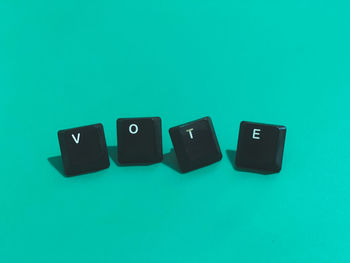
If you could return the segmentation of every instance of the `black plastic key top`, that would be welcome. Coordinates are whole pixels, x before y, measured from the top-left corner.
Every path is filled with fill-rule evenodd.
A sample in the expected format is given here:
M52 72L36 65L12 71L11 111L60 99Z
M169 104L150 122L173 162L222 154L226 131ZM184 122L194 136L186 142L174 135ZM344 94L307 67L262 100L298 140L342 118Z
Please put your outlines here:
M58 136L65 175L70 176L96 171L107 168L110 166L104 132L102 124L95 124L71 129L61 130L58 132Z
M163 158L162 141L161 118L157 117L151 117L149 118L121 118L117 120L117 130L118 152L118 162L121 164L149 164L161 162Z
M239 136L235 163L237 168L245 170L266 173L273 173L281 171L285 138L286 134L286 126L263 124L243 121L240 125Z
M171 128L169 131L174 148L178 161L181 172L187 172L216 162L222 159L222 155L210 117L207 117Z

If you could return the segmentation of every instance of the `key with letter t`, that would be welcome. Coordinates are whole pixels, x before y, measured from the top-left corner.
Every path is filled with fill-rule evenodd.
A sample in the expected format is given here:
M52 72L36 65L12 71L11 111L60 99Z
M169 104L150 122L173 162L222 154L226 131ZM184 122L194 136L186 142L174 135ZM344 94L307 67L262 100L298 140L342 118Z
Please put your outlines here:
M161 120L159 117L152 117L150 118L121 118L117 120L117 130L118 152L118 162L121 164L149 164L161 162L163 158L162 143Z
M87 126L63 130L58 131L58 136L61 152L64 169L66 175L69 176L86 173L108 168L110 164L109 161L108 153L102 124L96 124Z
M169 131L171 138L181 171L186 172L214 163L222 159L222 155L213 126L211 119L206 117L201 119L178 126L171 128Z
M240 126L238 143L235 161L237 168L266 173L271 173L278 172L281 170L286 130L285 126L263 124L243 121Z

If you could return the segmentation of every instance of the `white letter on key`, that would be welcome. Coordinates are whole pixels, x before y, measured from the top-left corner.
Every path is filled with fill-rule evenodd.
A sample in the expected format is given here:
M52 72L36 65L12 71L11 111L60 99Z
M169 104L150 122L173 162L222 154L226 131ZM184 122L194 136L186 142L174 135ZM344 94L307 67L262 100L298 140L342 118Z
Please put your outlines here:
M76 144L79 144L80 138L80 134L79 132L77 138L73 135L75 134L72 134L72 137Z
M190 136L191 139L193 139L193 133L192 135L193 128L189 129L185 131L188 132Z
M136 134L138 131L138 126L135 124L131 124L129 127L129 132L132 134ZM134 131L133 132L132 127L134 127Z
M252 138L258 140L261 138L259 137L261 129L253 129L253 134Z

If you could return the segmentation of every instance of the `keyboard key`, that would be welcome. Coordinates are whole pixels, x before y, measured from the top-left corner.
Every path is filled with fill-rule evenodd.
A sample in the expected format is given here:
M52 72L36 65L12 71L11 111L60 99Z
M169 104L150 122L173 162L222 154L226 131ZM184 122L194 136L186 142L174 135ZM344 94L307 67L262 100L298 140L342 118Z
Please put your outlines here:
M61 152L64 169L66 175L69 176L96 171L107 168L110 166L104 132L102 124L95 124L71 129L61 130L58 132L58 136Z
M286 134L286 127L284 126L263 124L243 121L240 126L238 143L235 163L238 169L248 170L265 173L272 173L281 171L285 138Z
M161 162L163 158L162 141L161 118L157 117L151 117L149 118L121 118L117 120L117 130L118 152L118 162L121 164L149 164Z
M178 161L181 172L188 172L216 162L222 159L222 155L210 117L207 117L171 128L169 131L174 148Z

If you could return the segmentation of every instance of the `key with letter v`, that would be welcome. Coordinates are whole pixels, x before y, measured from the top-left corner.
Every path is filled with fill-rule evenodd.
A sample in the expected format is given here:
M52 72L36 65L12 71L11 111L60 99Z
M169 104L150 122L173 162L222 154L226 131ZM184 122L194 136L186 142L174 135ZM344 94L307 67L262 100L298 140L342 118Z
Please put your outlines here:
M109 160L103 127L102 124L96 124L87 126L70 129L62 130L58 132L59 141L64 169L66 175L70 176L104 169L109 167Z

